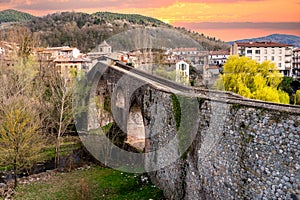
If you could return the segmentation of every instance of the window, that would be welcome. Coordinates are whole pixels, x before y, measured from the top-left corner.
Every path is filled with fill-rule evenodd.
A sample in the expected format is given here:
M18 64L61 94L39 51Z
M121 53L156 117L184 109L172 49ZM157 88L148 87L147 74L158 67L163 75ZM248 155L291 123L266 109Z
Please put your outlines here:
M260 50L255 50L255 54L260 54Z
M185 64L182 64L182 70L184 71L186 68Z
M267 60L267 56L264 56L264 60Z
M282 66L282 64L280 63L278 63L278 67L281 68Z
M255 60L260 61L260 56L256 56L255 59Z
M264 54L267 54L267 49L264 49Z
M280 48L279 50L279 54L282 54L282 49Z
M280 61L282 61L282 56L279 56L278 59Z
M271 52L273 54L275 54L275 49L272 49Z
M252 50L247 50L247 54L252 54Z
M271 58L272 62L273 61L275 60L273 55Z

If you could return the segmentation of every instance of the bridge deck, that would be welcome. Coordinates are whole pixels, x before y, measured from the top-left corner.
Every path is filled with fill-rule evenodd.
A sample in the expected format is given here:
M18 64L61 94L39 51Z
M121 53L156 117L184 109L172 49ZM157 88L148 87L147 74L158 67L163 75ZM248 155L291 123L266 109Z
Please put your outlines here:
M194 97L198 97L209 100L214 101L232 104L236 104L255 107L259 107L263 108L276 110L278 111L285 112L300 113L300 106L284 104L263 101L250 99L246 98L234 93L225 91L221 91L205 89L181 85L179 84L163 78L137 69L126 65L120 62L115 62L115 65L108 66L123 73L129 75L146 82L158 89L170 93L180 94L186 96Z

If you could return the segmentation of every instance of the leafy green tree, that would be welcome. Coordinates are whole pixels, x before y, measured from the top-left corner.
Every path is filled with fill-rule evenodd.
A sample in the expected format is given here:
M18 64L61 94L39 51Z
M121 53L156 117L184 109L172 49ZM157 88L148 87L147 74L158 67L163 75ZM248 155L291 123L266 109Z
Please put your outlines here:
M282 75L273 63L266 61L261 64L249 58L245 57L231 56L227 61L224 66L224 72L217 81L216 85L218 89L223 89L234 92L243 96L249 98L267 101L273 102L284 103L289 104L289 97L287 93L277 88L282 80Z
M40 152L44 146L44 141L43 137L41 133L42 121L37 110L28 98L24 97L18 97L16 98L12 98L4 104L0 104L0 161L1 165L10 166L13 168L14 176L14 187L17 187L18 182L17 177L21 169L29 168L39 159Z
M293 81L293 78L291 77L283 77L282 81L279 86L280 89L284 91L290 95L292 95L293 91L291 85Z

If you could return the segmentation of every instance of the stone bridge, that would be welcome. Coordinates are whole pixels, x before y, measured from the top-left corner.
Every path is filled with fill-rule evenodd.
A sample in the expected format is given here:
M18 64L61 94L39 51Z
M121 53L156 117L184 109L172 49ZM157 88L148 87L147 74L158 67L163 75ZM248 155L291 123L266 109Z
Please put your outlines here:
M300 199L300 107L247 99L232 93L186 87L126 66L117 62L109 66L99 62L94 67L88 74L91 99L97 99L91 103L87 115L87 122L82 124L83 129L88 130L114 122L122 132L126 133L125 142L133 146L140 151L143 156L138 158L149 174L153 182L164 191L165 196L170 199ZM94 139L89 139L90 147L97 144ZM99 112L89 112L95 109ZM93 153L96 157L101 154Z

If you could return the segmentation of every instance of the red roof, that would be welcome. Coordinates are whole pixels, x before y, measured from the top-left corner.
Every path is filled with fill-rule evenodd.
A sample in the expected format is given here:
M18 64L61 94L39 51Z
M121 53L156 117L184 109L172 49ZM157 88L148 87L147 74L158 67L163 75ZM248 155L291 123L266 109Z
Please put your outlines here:
M292 46L294 45L284 44L273 42L253 42L249 41L251 42L237 42L235 43L239 46L246 47L285 47Z
M210 50L209 55L230 55L230 52L225 50L219 50L217 51L211 51Z
M213 65L215 66L211 66L205 67L208 69L219 69L221 67L217 66Z

